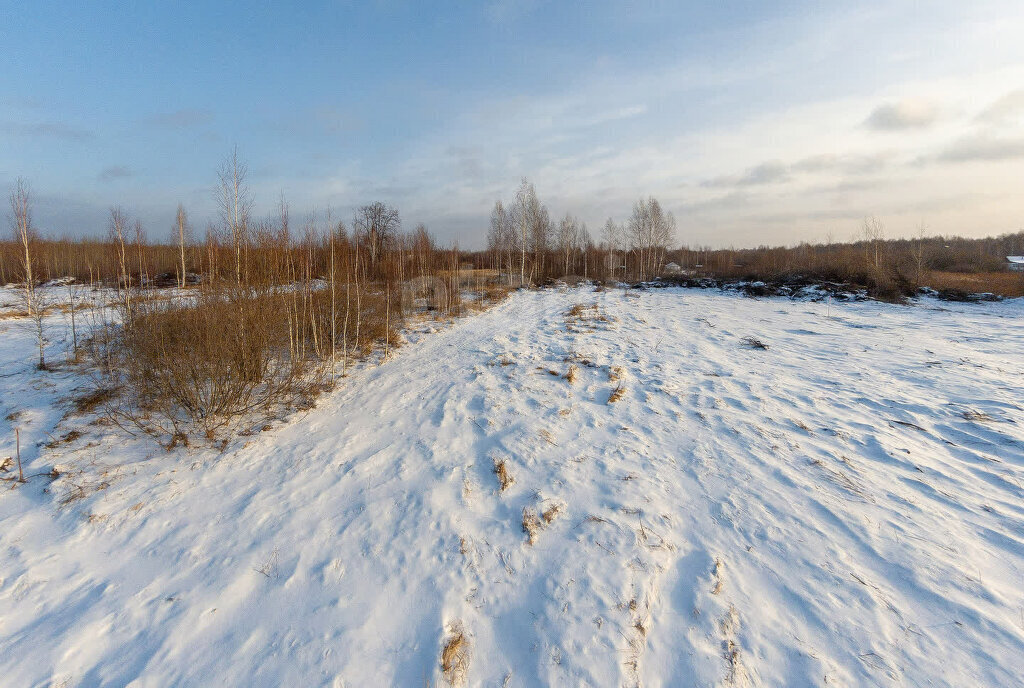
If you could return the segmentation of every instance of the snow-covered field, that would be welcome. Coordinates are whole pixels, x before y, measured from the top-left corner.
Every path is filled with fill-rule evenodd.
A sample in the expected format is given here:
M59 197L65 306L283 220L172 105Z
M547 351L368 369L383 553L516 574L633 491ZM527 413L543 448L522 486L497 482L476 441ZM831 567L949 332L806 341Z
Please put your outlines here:
M85 417L64 415L85 377L71 369L35 373L32 334L21 320L0 320L0 459L14 452L13 427L20 426L27 473L64 472L55 482L38 475L16 490L0 485L0 686L442 686L441 649L460 629L469 645L459 655L467 686L823 686L1020 686L1024 659L1024 303L894 306L869 302L831 305L670 289L631 293L583 289L518 292L504 303L405 346L385 365L360 367L312 411L218 451L196 447L169 452ZM502 460L515 483L500 492L494 462ZM538 517L533 545L523 531L524 509ZM766 351L743 344L747 335L765 342Z

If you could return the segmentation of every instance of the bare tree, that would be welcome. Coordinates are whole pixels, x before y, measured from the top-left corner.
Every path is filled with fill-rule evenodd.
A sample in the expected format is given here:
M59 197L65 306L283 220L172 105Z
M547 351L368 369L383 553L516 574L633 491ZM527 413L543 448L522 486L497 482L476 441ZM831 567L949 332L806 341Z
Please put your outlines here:
M881 244L884 239L884 226L875 216L865 218L862 228L868 262L872 264L876 274L880 272L881 266Z
M136 250L139 276L138 283L140 288L146 285L148 281L148 274L144 264L144 249L146 245L146 236L144 228L140 220L136 219L133 226L134 230L134 239Z
M546 257L550 248L552 231L552 225L547 208L541 204L538 211L533 215L531 227L531 242L534 255L534 261L530 272L541 278L546 275Z
M516 230L514 224L515 211L509 212L499 200L495 203L491 216L491 225L488 235L488 246L494 257L494 261L499 273L503 270L507 270L509 285L512 281L513 263L513 252L516 247Z
M384 253L391 245L401 225L400 213L397 209L378 201L359 208L354 222L355 230L365 243L369 252L370 267L376 267L381 259Z
M617 258L617 253L624 244L624 228L614 222L613 218L608 218L602 230L602 238L606 245L609 253L609 267L612 272L612 278L616 277L620 263Z
M74 281L68 281L67 286L69 301L69 309L72 340L72 360L77 362L78 356L78 346L76 320L76 302L78 289Z
M583 257L583 276L586 280L589 276L588 262L593 246L593 240L587 227L586 223L582 223L577 234L577 238L579 249Z
M557 244L559 253L563 259L564 263L563 270L563 275L570 275L570 262L573 252L576 250L580 233L580 224L578 219L568 214L560 221L557 237Z
M665 254L669 245L675 240L676 223L674 216L671 212L665 212L657 200L652 197L648 200L651 207L652 224L652 243L651 250L652 263L651 267L652 272L656 271L660 272L665 262Z
M666 213L655 198L650 197L646 199L642 198L634 204L633 212L627 225L627 233L631 248L637 254L637 268L636 273L639 279L643 280L654 273L663 259L666 247L672 241L675 230L675 220L671 213Z
M517 192L516 199L513 209L514 224L518 230L518 237L521 256L520 269L520 287L525 283L525 275L526 255L528 243L528 234L530 223L530 214L536 203L536 194L533 185L524 177Z
M427 274L432 266L431 261L435 248L434 241L427 228L423 223L417 225L412 237L412 251L414 255L415 266L414 271L416 277Z
M43 323L46 306L43 293L37 288L34 267L33 247L37 237L32 225L30 204L31 196L27 183L20 177L16 182L14 190L10 193L10 202L13 218L15 239L20 243L24 253L22 265L23 270L24 288L23 292L25 308L35 327L39 356L38 369L46 370L45 353L45 336Z
M131 278L128 268L128 258L125 238L127 233L128 217L120 207L111 208L110 215L109 232L117 253L119 272L117 283L118 294L125 309L125 318L131 317Z
M927 231L927 227L923 221L918 225L917 240L914 255L916 266L916 285L919 289L922 283L924 264L924 243Z
M230 234L234 245L236 282L242 284L242 252L248 240L248 228L253 201L253 197L247 185L248 167L240 158L236 146L218 170L218 184L215 194L223 224Z
M186 284L186 246L191 240L191 228L189 224L187 214L182 204L178 204L176 216L175 227L176 238L179 250L180 265L179 282L179 287L184 288Z
M519 248L521 253L520 274L520 284L526 284L526 258L528 250L534 253L533 265L531 267L531 279L534 274L542 271L542 266L539 265L542 252L547 250L548 236L550 232L550 221L547 210L539 201L533 185L524 177L517 193L513 211L513 225L517 228Z

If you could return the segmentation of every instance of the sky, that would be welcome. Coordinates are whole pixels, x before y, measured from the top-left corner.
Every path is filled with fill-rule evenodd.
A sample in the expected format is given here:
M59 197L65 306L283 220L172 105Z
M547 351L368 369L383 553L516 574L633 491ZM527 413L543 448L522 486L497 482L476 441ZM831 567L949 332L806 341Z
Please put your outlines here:
M676 216L679 243L724 247L850 239L867 216L878 217L891 237L918 233L984 236L1020 230L1024 225L1024 7L1020 0L852 2L804 1L462 2L396 0L277 3L61 3L0 1L0 190L23 177L33 190L35 226L51 235L103 235L112 205L142 219L151 240L169 237L177 203L183 203L199 232L218 219L213 194L217 168L235 147L248 165L256 215L270 215L283 193L295 218L351 218L356 207L379 199L400 209L406 230L422 221L441 242L482 249L495 200L511 201L522 178L530 179L555 219L571 212L587 223L595 237L607 217L624 222L637 198L653 195Z

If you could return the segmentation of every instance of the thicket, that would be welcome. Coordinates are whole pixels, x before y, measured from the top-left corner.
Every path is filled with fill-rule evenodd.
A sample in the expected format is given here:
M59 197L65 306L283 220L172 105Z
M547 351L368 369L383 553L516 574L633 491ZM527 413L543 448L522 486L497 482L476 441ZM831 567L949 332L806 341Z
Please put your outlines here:
M1008 271L1007 255L1024 255L1024 232L982 239L925 235L923 228L911 239L885 239L885 227L876 218L865 218L859 237L849 242L804 243L794 247L763 246L745 249L717 249L683 246L674 249L676 223L654 197L638 199L624 224L608 218L596 239L579 219L569 214L556 223L538 197L534 186L525 179L510 202L497 201L492 211L486 251L471 255L475 265L495 269L504 283L512 286L548 283L554 279L641 282L655 277L684 284L704 277L722 281L827 282L853 289L862 289L875 298L898 301L915 294L923 287L933 288L952 298L965 298L976 292L990 292L1004 296L1024 296L1024 274Z
M59 277L68 286L73 319L75 302L90 301L92 306L77 317L91 325L83 349L97 382L91 396L112 420L129 429L141 429L174 446L196 435L219 439L228 430L248 431L289 410L308 406L355 360L378 350L385 359L397 342L397 332L412 311L432 311L446 318L463 312L462 293L473 289L487 298L500 298L502 292L478 272L464 271L458 248L439 248L424 226L403 233L399 211L379 201L359 208L350 228L326 215L308 220L298 232L292 228L286 202L273 220L252 221L244 168L234 155L221 171L218 197L221 207L220 223L209 228L203 241L193 240L186 213L180 207L172 234L178 243L150 244L140 223L119 208L112 208L105 240L46 241L32 227L28 186L20 181L10 199L16 220L16 242L5 242L0 267L3 280L22 284L29 315L39 314L40 368L47 338L42 325L41 294L53 294L56 287L44 283ZM83 298L94 291L100 298Z
M683 281L689 276L782 283L792 281L828 282L863 289L876 298L897 301L916 294L921 287L934 288L950 298L967 298L971 293L988 292L1009 297L1024 296L1024 273L1008 271L1007 255L1024 255L1024 232L1010 233L997 237L974 239L959 237L926 236L921 231L916 238L885 239L882 224L871 217L864 222L860 238L850 242L803 243L794 247L761 247L745 249L717 249L684 247L667 255L681 267Z

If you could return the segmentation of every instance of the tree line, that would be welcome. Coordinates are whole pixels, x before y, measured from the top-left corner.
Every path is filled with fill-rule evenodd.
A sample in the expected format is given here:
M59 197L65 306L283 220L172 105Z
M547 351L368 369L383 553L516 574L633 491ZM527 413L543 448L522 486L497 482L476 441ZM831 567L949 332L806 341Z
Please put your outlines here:
M672 213L666 212L654 197L642 198L634 204L631 216L623 225L608 219L597 244L585 224L569 213L556 223L551 219L548 209L539 199L533 184L524 178L512 201L507 204L500 200L496 201L491 214L485 257L486 265L498 272L507 284L516 286L543 283L555 278L577 276L586 279L644 280L661 274L666 255L675 237L676 222Z

